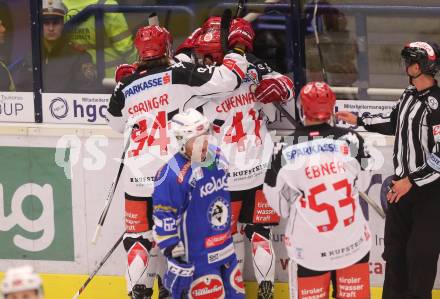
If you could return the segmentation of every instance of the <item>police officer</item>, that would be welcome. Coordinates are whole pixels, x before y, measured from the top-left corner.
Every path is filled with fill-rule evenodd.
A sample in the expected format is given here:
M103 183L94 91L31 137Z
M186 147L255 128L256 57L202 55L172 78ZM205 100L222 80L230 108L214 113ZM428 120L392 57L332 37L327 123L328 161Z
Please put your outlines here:
M133 38L123 14L122 13L104 14L104 22L105 40L104 47L105 77L112 78L114 73L115 67L124 63L134 63L137 59L136 51L133 45ZM86 51L92 56L94 64L96 61L96 34L95 21L94 17L90 17L85 21L76 26L70 40L76 47ZM117 0L84 0L80 1L74 0L63 0L66 6L68 11L66 19L67 20L74 16L88 6L94 4L117 5Z
M67 11L61 0L43 0L42 18L43 26L42 58L43 90L46 92L91 92L96 86L96 69L92 62L91 56L85 52L81 52L75 49L68 42L63 34L64 24L64 17Z
M440 88L434 78L440 68L440 50L437 44L419 41L407 44L402 50L401 54L410 83L389 115L372 115L366 113L360 117L348 112L337 112L338 118L351 124L362 125L369 131L395 136L393 161L395 169L394 179L387 195L388 207L385 225L385 248L383 256L387 263L386 267L383 298L388 299L400 299L411 298L426 299L430 298L436 274L437 262L440 251L440 201L438 197L440 189Z

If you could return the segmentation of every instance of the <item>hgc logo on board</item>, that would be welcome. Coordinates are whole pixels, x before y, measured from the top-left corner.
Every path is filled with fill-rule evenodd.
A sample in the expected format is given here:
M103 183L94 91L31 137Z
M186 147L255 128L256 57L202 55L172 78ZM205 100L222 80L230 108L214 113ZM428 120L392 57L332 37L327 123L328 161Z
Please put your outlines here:
M10 201L9 207L5 207L4 190L3 184L0 183L0 231L5 232L9 231L16 226L25 231L31 233L38 233L40 236L34 239L18 232L13 236L12 240L14 245L19 248L27 251L36 252L47 249L53 242L55 234L53 188L49 183L42 186L32 183L27 183L20 186L14 193ZM31 196L37 198L42 207L40 215L36 218L30 215L32 212L26 210L25 200ZM6 213L6 210L10 210L10 213Z
M69 261L74 261L73 221L72 216L72 191L71 182L64 174L64 170L58 166L54 160L56 148L30 147L0 147L0 197L0 259L23 259Z

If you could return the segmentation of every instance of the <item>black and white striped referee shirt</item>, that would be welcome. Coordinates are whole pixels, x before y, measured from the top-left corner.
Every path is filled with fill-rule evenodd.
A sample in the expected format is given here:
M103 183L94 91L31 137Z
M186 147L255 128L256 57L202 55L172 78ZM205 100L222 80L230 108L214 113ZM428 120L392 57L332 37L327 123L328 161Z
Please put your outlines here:
M367 131L376 132L388 135L395 135L393 159L395 170L395 175L401 178L408 176L411 183L421 186L434 182L439 182L440 174L440 109L439 105L440 97L440 89L437 84L429 88L418 92L415 87L410 85L403 93L390 114L385 116L381 114L375 115L364 113L358 120L358 125L364 126Z

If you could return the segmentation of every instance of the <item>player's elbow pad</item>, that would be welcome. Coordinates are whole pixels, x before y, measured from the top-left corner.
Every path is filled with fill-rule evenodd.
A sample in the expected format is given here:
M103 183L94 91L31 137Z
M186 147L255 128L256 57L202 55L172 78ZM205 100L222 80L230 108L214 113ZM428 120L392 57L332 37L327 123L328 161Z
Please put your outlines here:
M241 80L245 78L247 71L247 69L249 64L245 57L235 53L228 53L224 58L222 66L219 68L226 68L230 71L231 71L241 79Z

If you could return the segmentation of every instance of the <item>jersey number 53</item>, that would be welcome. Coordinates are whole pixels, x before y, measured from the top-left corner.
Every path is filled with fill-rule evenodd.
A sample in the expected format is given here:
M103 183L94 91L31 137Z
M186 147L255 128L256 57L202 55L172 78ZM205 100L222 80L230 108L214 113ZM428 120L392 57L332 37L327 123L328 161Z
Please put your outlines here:
M308 201L309 208L314 211L318 213L326 213L329 220L327 224L321 225L317 225L318 231L323 233L325 232L332 231L340 221L337 215L335 206L334 206L328 202L318 204L316 198L318 194L323 193L328 190L326 184L322 183L316 186L315 186L310 189L307 197ZM336 191L340 190L345 189L345 193L346 197L337 201L339 208L342 208L347 206L351 206L352 215L342 220L345 228L354 222L355 208L355 199L351 196L352 190L352 186L346 178L335 183L331 184L332 191ZM300 204L302 208L307 208L307 203L303 197L300 200Z

